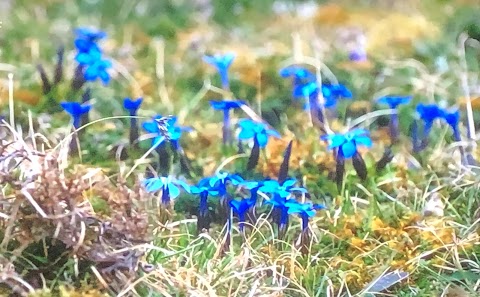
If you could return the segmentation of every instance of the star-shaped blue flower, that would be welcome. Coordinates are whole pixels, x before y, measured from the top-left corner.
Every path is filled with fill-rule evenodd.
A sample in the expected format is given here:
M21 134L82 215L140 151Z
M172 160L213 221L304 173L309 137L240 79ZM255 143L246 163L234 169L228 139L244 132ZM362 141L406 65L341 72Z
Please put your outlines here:
M390 95L379 98L377 101L378 103L383 104L389 105L391 109L394 109L398 107L399 105L404 104L408 104L411 100L414 97L410 96Z
M239 218L239 227L240 231L243 231L244 227L245 217L245 215L249 209L255 205L256 201L252 199L248 198L244 199L238 200L231 200L229 203L232 208Z
M315 79L315 75L307 69L307 68L296 65L291 65L281 69L279 73L281 77L287 78L292 77L297 80L304 79L309 79L307 80Z
M303 193L307 193L307 189L300 187L295 187L293 186L297 183L295 179L287 179L281 184L276 180L266 180L262 182L262 186L259 189L259 191L272 194L277 195L283 198L290 196L291 192L297 191L298 192Z
M223 111L223 143L224 145L228 143L230 143L231 138L230 119L230 109L234 109L242 107L241 106L246 104L246 102L241 100L231 100L215 101L211 100L210 104L214 109Z
M459 128L460 116L460 111L457 109L452 111L446 110L443 111L443 115L442 116L443 118L451 128L452 128L455 141L461 141L461 138Z
M344 134L331 134L322 136L322 140L329 140L330 142L328 149L338 148L339 156L340 156L346 159L353 157L357 152L357 146L361 145L370 148L372 145L372 141L369 136L369 131L362 129L355 129Z
M130 98L124 98L123 102L123 106L129 113L132 116L136 115L137 112L139 108L143 101L143 99L144 98L140 97L134 100Z
M309 218L314 217L316 213L316 210L324 209L326 208L322 205L309 203L311 202L300 203L294 199L288 199L290 200L286 201L285 205L288 209L288 214L299 214L302 219L302 232L305 232L308 227L308 224Z
M211 107L217 110L227 110L234 109L242 107L241 106L246 104L245 101L241 100L231 100L215 101L211 100L210 103Z
M243 180L243 179L240 175L236 174L232 174L227 172L217 172L214 176L209 179L209 186L213 188L218 190L220 196L224 196L227 192L226 188L228 183L230 183L235 186L240 184Z
M177 117L172 116L167 119L165 125L165 130L159 125L160 124L156 121L164 118L160 115L154 116L152 121L145 122L142 124L142 128L153 135L152 146L158 146L166 140L171 141L176 150L180 148L179 141L181 136L183 132L188 132L193 130L190 127L176 126Z
M450 111L444 110L443 115L443 117L448 124L453 128L451 129L457 129L459 124L460 118L460 112L457 108L456 110Z
M107 36L106 32L92 28L82 27L78 27L80 28L76 28L74 32L77 36L77 38L79 38L92 41L97 41L106 37Z
M189 192L189 193L198 195L200 196L199 211L199 218L204 218L207 216L208 210L208 196L217 196L221 193L220 192L217 188L211 186L210 183L210 178L204 178L199 181L197 185L191 186L190 185Z
M73 125L76 130L80 127L81 119L82 115L83 115L89 112L91 108L91 105L87 104L83 104L83 105L77 102L61 102L60 104L63 109L72 117L73 121Z
M104 85L108 84L110 80L110 76L107 70L112 67L112 63L109 61L104 59L100 59L96 61L95 61L91 64L88 65L84 73L84 77L86 81L93 81L97 80L97 77L101 79Z
M260 148L264 148L268 143L269 135L277 138L281 138L280 134L276 131L268 128L265 124L258 122L253 121L249 119L241 119L238 124L241 130L238 137L240 140L246 140L250 139L255 138Z
M229 53L224 55L204 56L203 59L205 62L215 67L220 75L222 86L224 89L228 89L229 85L228 70L232 63L235 57L235 55L231 53Z
M259 188L263 186L263 181L244 181L240 183L239 186L240 187L247 189L250 191L250 199L257 201Z
M102 55L101 51L97 44L82 40L75 43L79 43L77 47L78 52L74 59L79 63L79 64L84 66L92 64L101 59L101 55Z
M161 177L150 178L143 181L143 184L147 192L154 193L161 190L162 192L162 204L168 204L171 199L176 199L180 194L180 187L184 188L188 193L190 190L190 186L184 182L180 180L176 179L171 176Z
M352 98L352 93L345 85L341 84L335 84L326 83L322 84L322 92L324 97L327 98L332 97L335 99L344 98L348 99Z
M444 113L443 109L441 109L438 105L434 104L421 104L421 103L417 105L416 110L420 117L424 122L425 126L424 127L424 137L427 137L430 132L431 129L435 120L443 117Z

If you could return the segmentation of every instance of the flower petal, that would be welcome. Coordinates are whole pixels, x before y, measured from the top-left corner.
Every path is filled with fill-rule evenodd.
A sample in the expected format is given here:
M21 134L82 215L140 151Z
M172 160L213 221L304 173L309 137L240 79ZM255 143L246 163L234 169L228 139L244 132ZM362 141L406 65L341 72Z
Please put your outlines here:
M357 145L359 144L369 148L372 146L372 140L367 136L358 136L360 137L355 137L354 140Z
M171 183L168 184L169 194L171 199L173 199L177 198L180 194L180 190L176 185L171 182Z
M255 136L256 138L260 148L264 148L267 145L268 141L268 135L265 133L259 133Z
M356 152L356 147L354 141L348 141L341 145L340 148L340 154L345 158L351 158Z

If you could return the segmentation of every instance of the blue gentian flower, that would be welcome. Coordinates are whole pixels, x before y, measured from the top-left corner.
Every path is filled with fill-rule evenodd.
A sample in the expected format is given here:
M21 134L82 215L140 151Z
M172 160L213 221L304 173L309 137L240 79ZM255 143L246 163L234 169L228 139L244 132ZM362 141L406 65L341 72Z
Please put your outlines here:
M391 95L387 95L389 96L385 96L378 99L377 102L381 104L387 104L392 109L396 109L399 105L403 104L407 104L411 101L412 97L413 96L405 96ZM390 115L390 136L392 140L392 141L396 141L398 137L399 131L398 113L394 113Z
M129 142L133 147L138 148L138 145L137 140L139 135L137 119L136 115L139 108L143 100L144 99L140 97L135 100L133 100L130 98L124 98L123 103L123 107L128 111L130 116L131 116L130 121L130 127Z
M75 32L77 36L74 42L74 44L78 52L75 59L80 65L89 65L100 59L101 55L101 51L99 47L96 42L101 39L107 37L105 32L92 29L88 28L76 28Z
M287 179L281 184L276 180L267 180L263 181L261 186L259 189L259 191L266 193L274 194L284 198L290 196L290 193L295 191L298 192L305 193L308 191L304 188L300 187L294 187L296 180L294 179Z
M322 205L318 204L306 203L300 203L294 199L289 199L285 204L285 205L288 209L288 214L299 214L302 220L302 232L303 232L307 231L309 218L315 216L316 210L324 209L326 208Z
M452 128L455 140L456 141L461 141L460 133L459 128L460 115L460 111L458 109L453 111L448 111L446 110L443 112L443 116L442 116L449 126Z
M190 187L190 193L193 194L198 194L200 197L199 212L201 217L206 216L206 215L208 211L208 203L207 205L209 195L214 196L218 196L220 193L220 191L214 187L213 188L210 184L210 178L203 178L203 179L199 181L197 185L191 186Z
M233 61L235 57L235 55L230 53L225 55L204 56L203 59L205 62L215 67L220 75L222 86L225 90L229 90L229 85L228 70Z
M296 98L307 98L311 96L311 95L318 94L319 89L318 84L314 81L313 81L303 84L299 84L294 87L293 92L293 97Z
M242 181L243 183L243 179L240 175L236 174L232 174L227 172L217 172L214 176L209 179L209 183L210 187L212 187L218 190L220 196L224 196L227 192L226 187L229 182L233 185L239 185Z
M123 102L123 106L129 113L132 116L136 115L139 108L143 101L143 99L144 98L140 97L134 100L133 100L130 98L124 98Z
M78 52L76 56L75 55L75 60L81 65L83 66L90 65L101 59L101 55L102 55L100 48L94 43L93 43L89 45L85 44L80 47L77 46Z
M282 237L288 226L288 208L285 204L291 199L287 199L291 194L291 192L298 191L296 192L307 193L307 189L300 187L294 187L296 180L294 179L287 179L281 184L275 180L267 180L263 181L263 185L259 189L259 191L272 194L271 198L264 202L273 206L275 211L276 217L275 221L278 225L279 231L280 231L279 236Z
M176 179L171 176L166 177L150 178L143 181L143 184L147 192L154 193L161 190L162 192L162 196L161 200L164 205L168 205L171 199L176 199L180 194L180 190L179 186L185 189L187 192L190 191L190 186L184 182L180 180Z
M204 229L209 229L208 214L208 199L209 195L212 196L217 196L221 193L219 190L211 186L210 185L210 178L204 178L199 181L197 185L190 186L189 193L196 194L200 196L199 209L197 225L197 228L199 232Z
M281 69L279 73L280 75L281 76L285 78L292 77L295 79L315 79L315 75L307 69L303 67L296 65L291 65Z
M443 111L438 105L434 104L421 104L421 103L417 105L416 110L420 117L424 122L424 138L428 137L429 134L433 125L434 120L440 118L442 118L444 113Z
M108 35L103 31L102 31L92 28L82 27L80 27L75 29L75 33L77 36L77 38L93 41L97 41L106 37Z
M230 142L231 138L230 133L230 109L234 109L242 107L241 106L246 104L245 101L239 100L224 100L222 101L210 101L210 104L214 109L223 111L223 141L224 145Z
M86 81L95 81L99 77L102 81L105 86L106 85L108 84L110 80L110 76L107 70L112 67L112 63L109 61L104 59L100 59L96 61L95 61L91 64L88 65L84 73L84 77Z
M211 100L210 103L210 104L214 109L219 110L228 110L238 108L242 107L241 106L246 104L245 101L241 100L231 100L215 101Z
M247 140L253 138L255 138L260 148L264 148L267 145L269 136L278 137L276 138L281 138L280 134L276 131L267 127L264 123L256 122L249 119L241 119L238 124L241 129L238 138L242 140Z
M352 93L345 85L341 84L335 84L326 83L322 84L322 91L323 95L325 98L332 97L335 99L343 98L348 99L352 98Z
M63 109L72 117L73 121L73 125L76 130L80 127L81 119L82 115L83 115L89 112L91 108L91 105L87 104L83 105L77 102L61 102L60 104Z
M183 132L188 132L192 130L190 127L176 126L177 117L169 117L166 122L166 130L161 129L157 120L164 118L160 115L156 115L158 116L153 117L153 121L145 122L141 125L146 131L154 135L154 137L152 140L152 146L158 146L166 140L170 141L176 150L180 149L179 140Z
M385 104L390 106L391 109L394 109L398 107L398 105L404 104L408 104L411 100L414 97L412 96L407 96L391 95L387 95L389 96L384 96L378 99L377 102L381 104Z
M259 188L263 186L263 181L244 181L240 183L239 186L248 189L250 192L250 199L257 201Z
M239 218L239 228L241 232L244 230L245 215L250 208L255 205L256 201L252 199L248 198L244 199L238 200L231 200L229 203L230 206L238 216Z
M355 129L344 134L331 134L322 136L322 140L328 140L331 142L327 149L338 148L339 156L345 159L347 159L352 157L359 152L357 152L357 146L360 145L370 148L372 145L372 141L369 136L369 131L362 129Z

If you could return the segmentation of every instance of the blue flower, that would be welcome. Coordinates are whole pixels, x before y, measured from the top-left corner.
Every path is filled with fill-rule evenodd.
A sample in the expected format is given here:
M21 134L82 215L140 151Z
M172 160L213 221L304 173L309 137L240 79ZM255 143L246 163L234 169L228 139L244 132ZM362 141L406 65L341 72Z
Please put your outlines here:
M319 89L317 83L314 81L303 84L299 84L294 87L293 92L293 97L296 98L304 98L309 97L312 95L317 95Z
M333 97L334 99L345 98L349 99L353 97L351 92L345 85L341 84L335 84L325 83L323 84L322 85L322 92L324 97L326 98Z
M143 101L143 99L144 98L140 97L134 100L133 100L130 98L124 98L123 103L123 107L127 110L128 110L130 115L132 116L136 114L139 108Z
M324 209L326 208L322 205L318 204L307 203L300 203L294 199L290 199L285 203L285 207L289 208L288 209L288 214L299 214L302 219L302 232L303 232L307 231L309 218L314 217L316 213L316 210Z
M230 118L230 109L234 109L242 107L241 106L246 104L245 101L239 100L226 100L222 101L210 101L210 104L214 109L223 111L223 126L222 130L223 134L223 144L226 145L226 144L231 142Z
M239 217L239 227L240 231L243 231L244 227L245 217L246 212L253 206L255 205L256 201L252 199L248 198L244 199L238 200L230 200L229 204Z
M91 64L88 65L84 73L84 77L86 81L94 81L98 78L100 78L104 84L104 85L108 84L110 80L110 76L108 72L107 71L111 66L112 68L112 63L109 61L104 59L100 59L96 61L95 61Z
M81 120L82 115L87 113L91 110L91 105L87 104L83 105L77 102L61 102L60 104L63 109L72 117L73 121L73 125L75 129L79 129Z
M78 52L75 59L80 65L89 65L100 59L101 55L101 51L96 42L100 39L106 37L105 32L87 28L76 28L75 32L77 36L75 40L74 39L74 44Z
M434 120L439 118L443 118L444 112L438 105L434 104L421 104L421 103L417 105L416 110L420 117L424 122L425 126L424 127L424 137L427 137L433 125Z
M442 116L449 126L452 128L455 141L461 141L461 138L459 129L460 115L460 111L457 109L452 111L444 110Z
M220 196L224 196L227 192L226 187L229 182L234 185L239 185L242 181L243 183L243 179L240 175L236 174L231 174L227 172L217 172L215 176L211 177L208 182L210 187L211 187L218 190Z
M267 180L263 181L263 185L259 189L260 192L272 194L272 197L268 200L264 202L273 206L277 213L277 217L276 221L279 227L279 229L284 230L288 225L288 208L285 204L292 199L287 199L291 194L291 192L298 191L296 192L307 193L307 189L300 187L294 187L296 180L294 179L287 179L281 184L275 180Z
M241 119L238 124L241 129L238 138L241 140L247 140L253 138L255 138L260 148L264 148L267 145L269 136L280 138L280 134L276 131L268 128L265 124L258 122L253 121L249 119Z
M184 182L180 180L174 178L170 176L166 177L150 178L143 181L143 184L147 192L154 193L161 190L162 192L162 203L166 205L170 202L171 199L176 199L180 194L180 190L179 186L183 188L188 192L190 190L190 186Z
M103 31L97 30L93 28L80 27L75 29L75 33L77 36L77 38L85 39L87 40L96 41L104 38L108 35Z
M241 106L246 104L245 101L241 100L231 100L215 101L211 100L210 103L211 107L217 110L228 110L238 108L242 107Z
M291 65L281 69L279 73L280 75L281 76L285 78L292 77L295 79L315 79L315 75L307 69L303 67L295 65Z
M460 118L460 112L457 108L457 110L451 111L443 111L443 116L442 116L445 120L452 128L453 129L457 129L459 124Z
M204 56L203 59L205 62L215 67L220 75L222 86L224 89L228 89L229 87L228 70L233 61L235 57L235 55L230 53L225 55Z
M263 181L261 186L258 190L265 193L268 193L280 196L280 197L285 198L289 196L291 192L295 191L303 193L305 193L308 191L304 188L300 187L294 187L296 180L294 179L287 179L281 184L276 180L267 180Z
M360 145L370 148L372 145L372 141L369 136L369 131L362 129L355 129L344 134L331 134L322 136L322 140L328 140L331 142L327 149L339 148L339 155L344 158L350 158L354 156L357 152L357 146Z
M394 109L398 107L398 105L404 104L408 104L411 101L412 97L413 96L405 96L391 95L387 95L389 96L385 96L378 99L377 102L381 104L385 104L389 105L391 109Z
M77 46L78 52L76 56L75 55L75 59L80 65L84 65L83 66L92 64L97 61L100 60L102 54L100 49L99 48L95 43L91 43L84 41L81 43L85 42L85 44Z
M166 140L170 141L174 145L175 149L180 149L179 140L183 132L188 132L193 130L189 127L176 126L177 118L172 116L166 119L165 127L161 127L158 121L165 118L160 115L156 115L158 116L153 117L153 120L142 124L143 129L152 134L153 134L152 146L158 146Z
M248 189L250 192L250 199L257 201L259 188L263 186L263 181L244 181L240 183L239 186Z
M211 186L209 182L211 178L204 178L199 181L197 185L190 186L188 192L192 194L198 194L200 197L199 207L198 224L199 230L202 230L204 228L209 228L209 223L206 221L208 212L208 195L214 196L218 196L221 192L219 190Z

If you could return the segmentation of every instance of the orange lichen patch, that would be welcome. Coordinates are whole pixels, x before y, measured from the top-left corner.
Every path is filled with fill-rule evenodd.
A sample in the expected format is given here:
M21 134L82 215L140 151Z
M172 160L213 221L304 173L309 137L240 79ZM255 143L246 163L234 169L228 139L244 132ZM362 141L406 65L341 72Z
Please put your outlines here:
M472 96L471 101L472 108L476 110L480 110L480 97L478 96ZM459 97L457 101L460 107L461 108L465 108L467 103L467 99L464 97Z
M35 92L30 90L24 89L20 89L16 88L13 93L15 97L13 97L15 101L19 101L32 105L37 105L41 98L41 94L40 90ZM8 88L5 84L5 86L0 86L0 104L8 104L8 100L9 96L8 92Z
M350 13L342 6L338 4L333 3L329 3L320 7L317 11L314 20L320 24L327 25L337 25L346 23L350 17Z
M333 169L335 163L332 154L326 151L319 151L317 147L321 145L316 137L311 137L301 141L297 140L293 140L292 148L289 166L292 169L297 169L307 162L311 164L318 164L319 168ZM258 169L266 175L272 177L278 176L278 172L281 164L282 164L285 150L291 138L276 139L272 138L269 142L266 148L266 154L268 158L268 162L265 162L264 158L260 158ZM311 153L315 151L315 155Z
M155 85L153 81L152 77L140 71L136 71L132 74L136 82L136 84L131 84L130 87L130 93L132 98L136 98L141 97L147 95L153 95L156 90L155 89Z
M452 256L446 247L453 244L460 245L462 252L472 247L478 235L473 232L470 239L456 240L456 231L448 218L422 220L420 213L410 213L394 221L386 220L379 217L371 218L369 226L364 226L368 216L367 212L359 211L353 214L343 214L334 222L328 225L329 230L334 238L348 243L348 247L328 262L332 268L347 272L344 276L352 287L360 287L374 277L373 271L377 271L387 264L393 269L397 269L408 272L414 272L417 268L417 264L420 259L434 259L437 265L445 265L445 259Z
M398 53L398 50L411 50L413 42L420 38L433 37L439 33L439 29L423 15L417 14L410 14L395 12L385 9L360 9L356 8L351 10L338 4L329 4L319 7L314 20L319 26L323 25L341 27L348 27L353 26L361 28L365 33L367 40L367 53L384 54L394 51Z
M367 51L372 52L381 51L385 52L389 51L392 46L397 48L394 50L403 49L410 50L414 40L435 36L440 32L434 24L430 22L422 15L409 15L398 13L387 13L384 18L377 19L374 26L370 26L366 28L367 42Z

